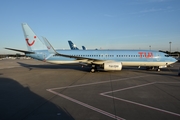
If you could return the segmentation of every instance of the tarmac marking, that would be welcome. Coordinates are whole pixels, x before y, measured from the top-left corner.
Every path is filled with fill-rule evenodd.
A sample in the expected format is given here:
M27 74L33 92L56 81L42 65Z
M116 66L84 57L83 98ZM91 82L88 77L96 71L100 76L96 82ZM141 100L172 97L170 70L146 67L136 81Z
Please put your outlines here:
M87 104L72 98L67 96L54 91L55 90L63 89L67 88L66 89L75 87L79 87L91 85L101 84L110 82L121 81L130 79L134 79L143 77L152 76L157 76L155 75L146 75L144 76L139 76L126 78L111 80L99 82L90 83L86 84L75 85L69 86L64 87L54 88L47 89L47 91L48 91L59 96L69 100L85 107L100 113L115 119L120 120L125 120L125 119L115 115L107 112L100 109Z
M68 86L55 88L51 88L51 90L55 90L67 88L79 87L83 87L86 86L99 84L111 82L120 81L131 79L135 79L144 77L153 76L158 76L156 75L144 75L146 76L141 76L131 77L118 79L105 81L100 82L96 82L84 84L76 85Z
M141 76L125 78L112 80L105 81L99 82L90 83L77 85L67 86L63 87L53 88L47 89L47 91L57 95L73 102L78 104L95 111L110 117L118 120L125 120L124 118L117 116L113 114L109 113L105 111L95 107L82 102L67 96L54 91L54 90L65 89L65 88L67 89L76 87L80 87L92 85L101 84L110 82L121 81L125 80L132 79L140 78L150 76L158 76L156 75L144 75L146 76ZM107 95L106 94L114 92L122 91L135 88L140 87L141 87L154 84L159 83L180 83L180 82L150 82L152 83L148 83L140 85L129 87L125 88L112 91L111 91L100 93L100 95L111 98L123 101L129 103L141 106L152 109L163 112L174 115L179 116L180 116L180 114L176 113L175 113L161 109L150 106L143 104L131 101L124 99L119 98Z
M90 109L105 115L115 119L118 120L125 120L125 119L115 115L102 110L87 104L72 98L59 93L54 91L50 89L46 90L54 94L69 100L73 102L83 106Z
M144 107L159 111L170 114L177 116L179 116L180 118L180 114L169 111L154 107L143 104L128 100L120 98L114 97L109 95L105 95L111 93L118 92L131 89L135 88L142 87L149 85L156 84L160 84L165 83L166 84L171 83L172 84L177 83L175 84L179 83L180 83L180 82L152 82L150 83L145 84L129 87L117 90L111 91L100 93L100 95L114 99L129 103Z

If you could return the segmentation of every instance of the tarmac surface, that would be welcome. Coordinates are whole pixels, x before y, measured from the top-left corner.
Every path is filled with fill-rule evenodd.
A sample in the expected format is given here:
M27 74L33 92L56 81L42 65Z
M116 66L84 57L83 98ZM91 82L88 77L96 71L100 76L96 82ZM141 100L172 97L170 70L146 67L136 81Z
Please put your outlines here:
M54 65L39 61L34 60L0 60L0 120L112 120L116 119L121 120L180 120L180 76L178 76L178 72L180 65L180 63L175 63L172 67L163 69L159 72L151 70L140 69L133 67L127 67L122 69L122 71L112 71L108 72L102 71L94 73L90 73L90 68L83 68L80 66L58 65Z

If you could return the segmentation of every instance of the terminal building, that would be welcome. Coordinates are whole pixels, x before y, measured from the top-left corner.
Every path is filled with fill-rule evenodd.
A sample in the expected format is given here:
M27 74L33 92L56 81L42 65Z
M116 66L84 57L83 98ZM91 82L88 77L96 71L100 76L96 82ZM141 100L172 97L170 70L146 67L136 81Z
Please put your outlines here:
M17 53L18 54L0 54L0 59L29 59L29 57L26 57L25 54L21 54Z

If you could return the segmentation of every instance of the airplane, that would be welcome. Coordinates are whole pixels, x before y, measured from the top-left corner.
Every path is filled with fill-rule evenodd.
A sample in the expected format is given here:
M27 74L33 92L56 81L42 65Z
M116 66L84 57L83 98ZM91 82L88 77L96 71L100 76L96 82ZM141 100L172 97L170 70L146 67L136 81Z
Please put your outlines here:
M71 50L79 50L78 46L77 48L76 46L73 42L69 40L68 42ZM84 46L81 47L83 48L81 49L86 50L86 47Z
M76 46L73 42L69 40L68 42L71 50L79 50L78 46L77 48Z
M87 50L85 46L82 46L83 51L84 50Z
M28 50L22 50L11 48L4 48L6 49L25 53L26 56L42 61L55 64L79 64L89 66L91 66L91 72L93 73L99 69L99 68L104 70L105 71L111 71L122 70L122 67L127 66L135 66L139 67L142 66L147 67L152 69L154 68L158 71L160 71L160 68L164 68L169 66L177 61L177 60L172 57L171 58L168 54L157 51L151 50L79 50L75 51L71 50L55 50L48 40L44 37L43 38L45 44L40 40L28 25L29 24L23 23L22 26L26 43Z

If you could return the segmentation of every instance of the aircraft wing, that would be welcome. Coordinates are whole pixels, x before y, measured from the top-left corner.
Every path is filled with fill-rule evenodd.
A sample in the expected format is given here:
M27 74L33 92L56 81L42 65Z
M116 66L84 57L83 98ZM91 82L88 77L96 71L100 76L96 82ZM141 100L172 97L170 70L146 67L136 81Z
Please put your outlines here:
M34 52L22 50L10 48L4 48L6 49L15 51L20 52L22 52L26 54L34 54Z
M87 61L96 62L94 61L98 62L102 61L104 60L101 60L90 58L83 57L77 56L68 55L59 53L55 50L49 42L44 36L43 39L46 45L48 50L51 55L46 58L46 59L53 55L66 57L73 58L77 59L78 60Z

